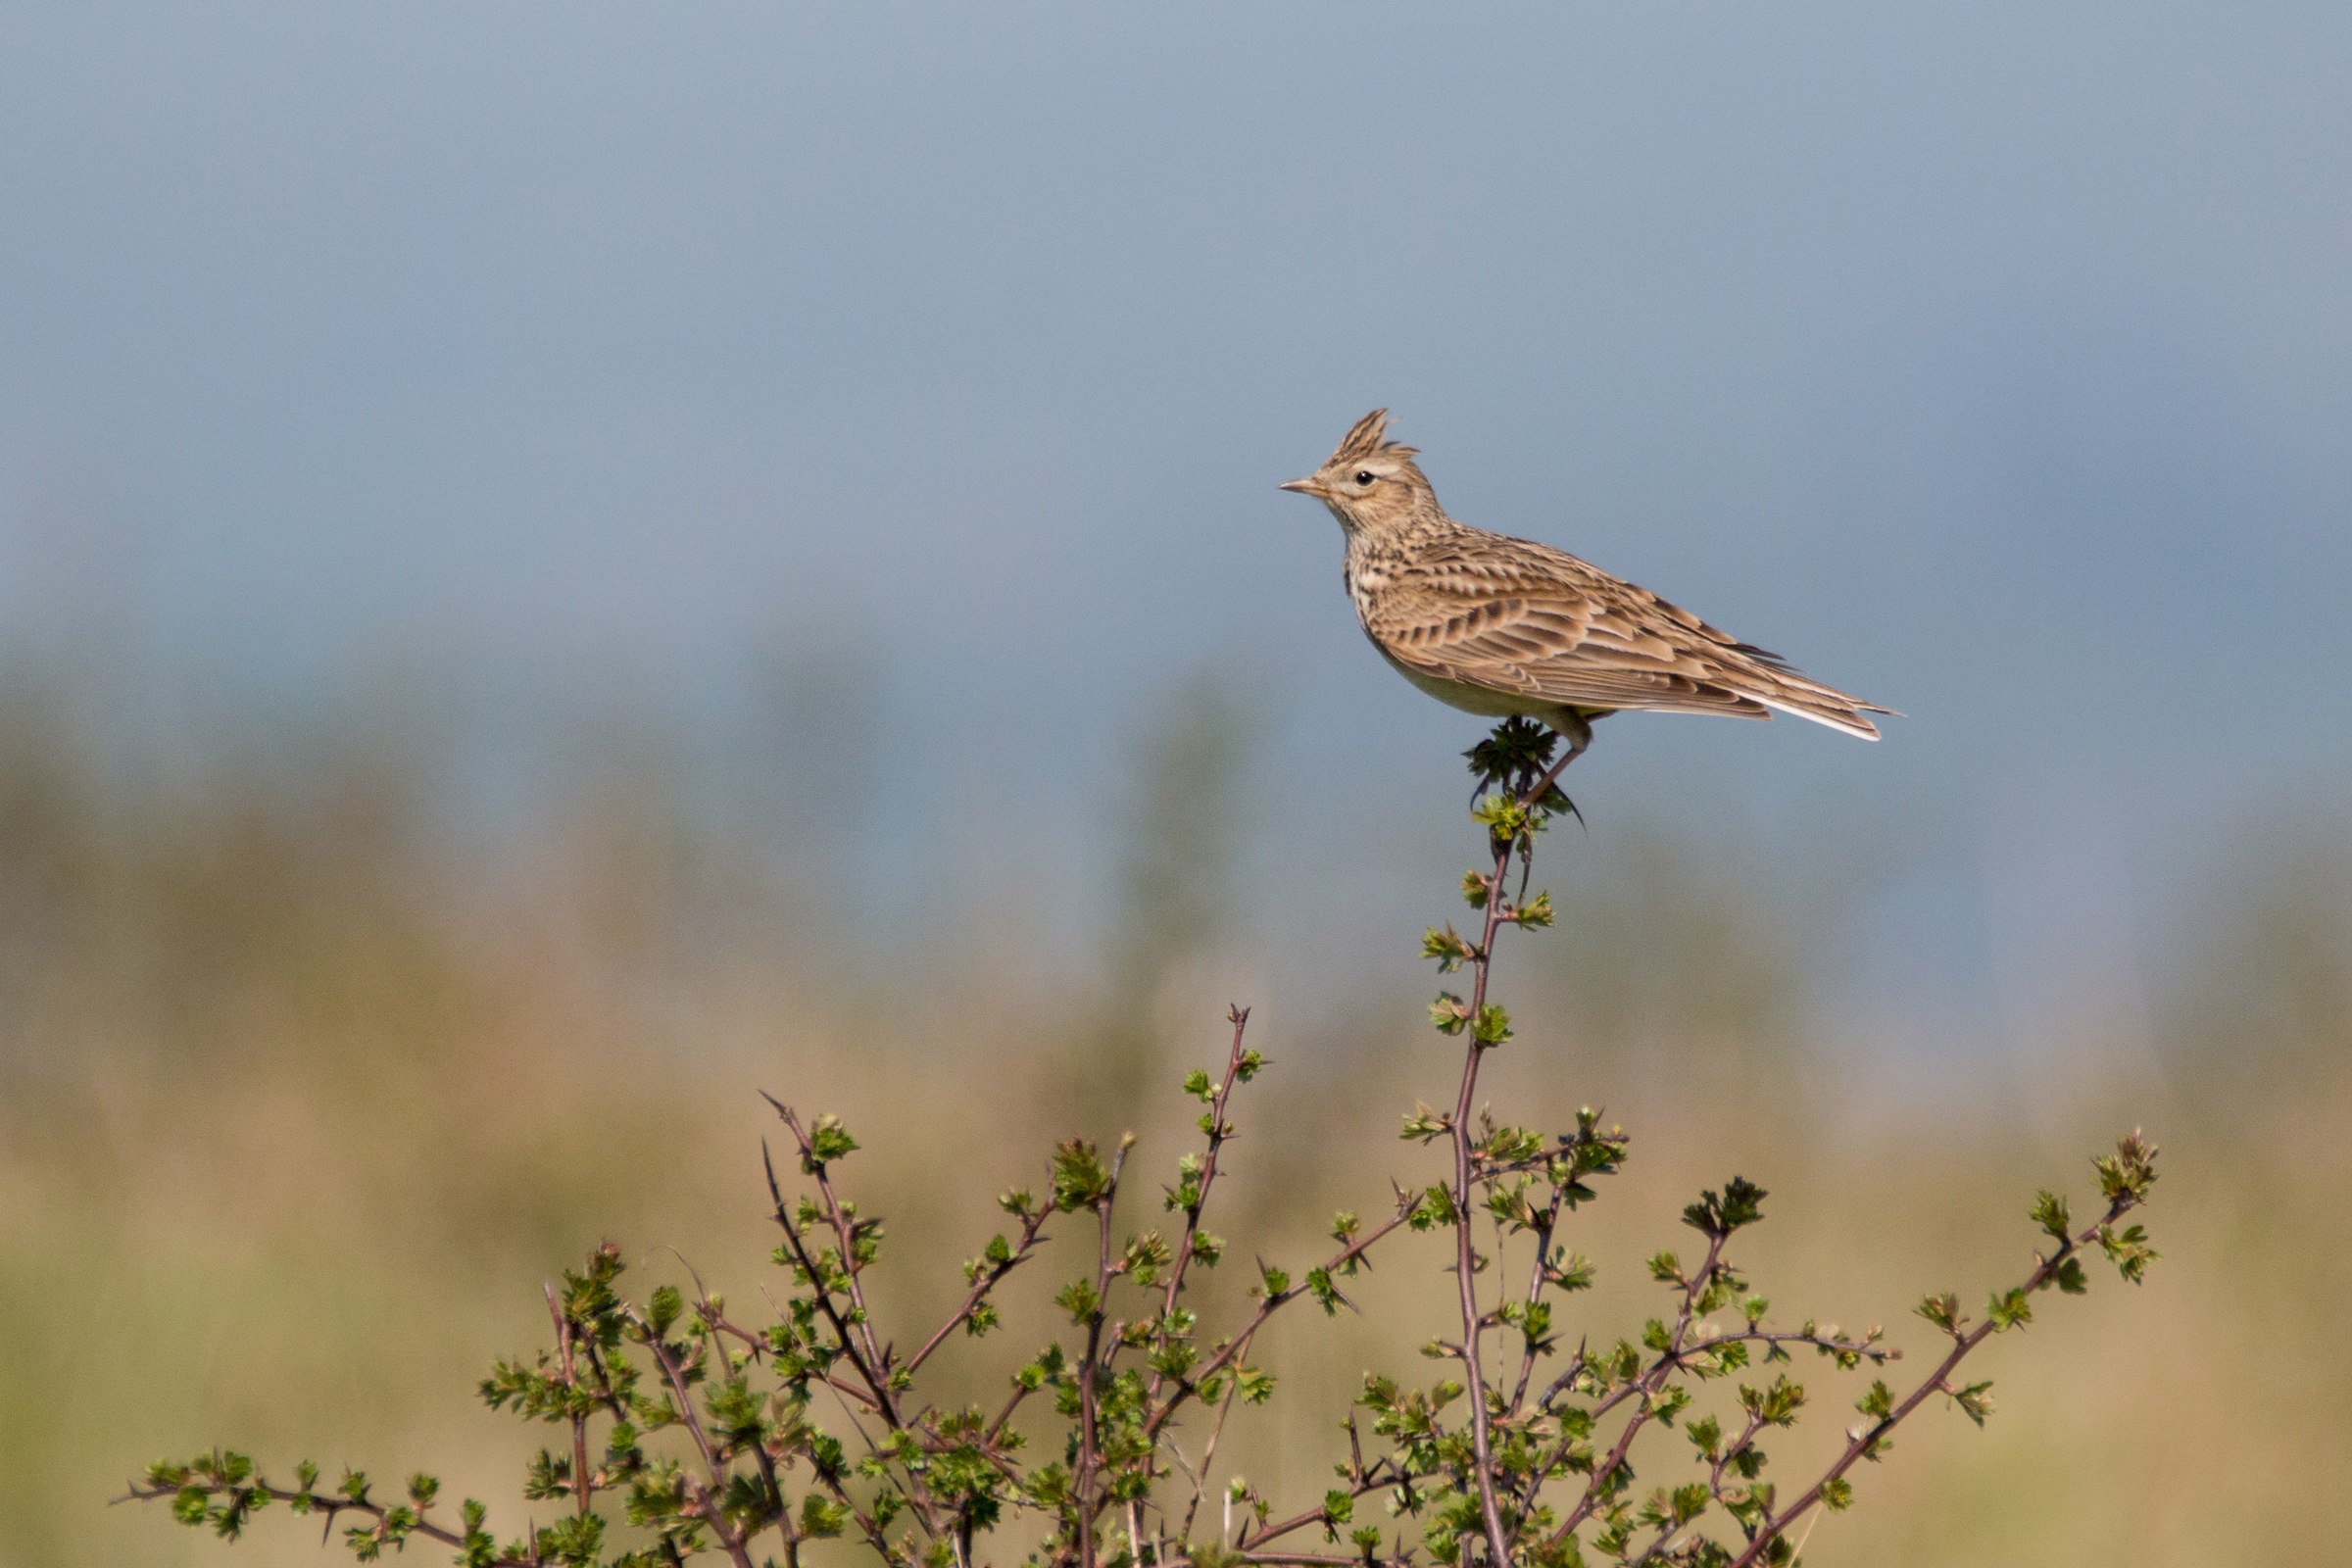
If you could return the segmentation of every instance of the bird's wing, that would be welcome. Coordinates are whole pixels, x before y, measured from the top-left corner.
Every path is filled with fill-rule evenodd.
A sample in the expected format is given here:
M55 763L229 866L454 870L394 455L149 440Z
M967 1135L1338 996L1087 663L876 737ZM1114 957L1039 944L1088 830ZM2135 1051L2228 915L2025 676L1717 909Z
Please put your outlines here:
M1460 535L1412 552L1366 610L1366 627L1394 658L1429 675L1584 709L1633 708L1765 716L1776 707L1859 734L1877 734L1859 710L1881 711L1799 674L1773 654L1736 640L1669 602L1563 552L1537 543L1464 529Z

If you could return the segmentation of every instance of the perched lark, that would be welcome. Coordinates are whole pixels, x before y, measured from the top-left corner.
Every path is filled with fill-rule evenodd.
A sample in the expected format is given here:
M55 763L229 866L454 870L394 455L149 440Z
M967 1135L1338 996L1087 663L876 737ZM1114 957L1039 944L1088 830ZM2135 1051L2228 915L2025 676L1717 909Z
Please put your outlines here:
M1700 712L1768 719L1775 709L1873 741L1880 733L1864 713L1892 713L1804 676L1774 654L1734 639L1660 597L1549 546L1464 526L1446 514L1414 459L1416 449L1384 440L1385 409L1359 419L1317 472L1280 487L1321 499L1341 522L1346 538L1345 581L1366 634L1385 659L1418 688L1452 706L1484 715L1527 715L1552 726L1570 746L1563 764L1590 745L1591 720L1620 710Z

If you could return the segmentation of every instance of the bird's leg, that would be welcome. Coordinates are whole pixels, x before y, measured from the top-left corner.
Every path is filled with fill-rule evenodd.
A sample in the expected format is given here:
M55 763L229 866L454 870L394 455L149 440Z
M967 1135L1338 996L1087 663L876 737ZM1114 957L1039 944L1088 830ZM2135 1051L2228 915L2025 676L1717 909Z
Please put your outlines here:
M1544 772L1532 789L1522 796L1522 806L1532 808L1545 798L1560 774L1590 746L1592 736L1591 722L1574 709L1562 709L1551 720L1551 727L1568 745L1568 750ZM1575 807L1570 803L1569 809L1574 812Z

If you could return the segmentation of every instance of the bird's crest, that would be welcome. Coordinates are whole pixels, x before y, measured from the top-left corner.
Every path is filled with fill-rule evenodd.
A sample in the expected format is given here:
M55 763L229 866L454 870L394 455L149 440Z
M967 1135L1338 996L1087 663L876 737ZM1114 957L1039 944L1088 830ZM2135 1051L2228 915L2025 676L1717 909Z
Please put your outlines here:
M1418 449L1383 440L1388 416L1388 410L1376 409L1359 419L1345 436L1330 460L1334 465L1356 461L1382 453L1403 459L1411 459Z

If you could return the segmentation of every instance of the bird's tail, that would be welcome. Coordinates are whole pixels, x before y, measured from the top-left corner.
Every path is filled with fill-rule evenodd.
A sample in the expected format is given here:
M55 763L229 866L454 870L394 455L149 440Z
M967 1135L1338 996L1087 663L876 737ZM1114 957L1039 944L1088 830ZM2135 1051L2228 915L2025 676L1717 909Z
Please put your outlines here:
M1740 651L1747 656L1757 679L1737 688L1744 695L1774 710L1807 719L1866 740L1881 739L1881 731L1865 713L1903 716L1896 710L1866 702L1810 677L1763 650L1742 646Z

